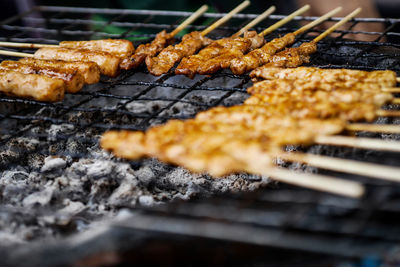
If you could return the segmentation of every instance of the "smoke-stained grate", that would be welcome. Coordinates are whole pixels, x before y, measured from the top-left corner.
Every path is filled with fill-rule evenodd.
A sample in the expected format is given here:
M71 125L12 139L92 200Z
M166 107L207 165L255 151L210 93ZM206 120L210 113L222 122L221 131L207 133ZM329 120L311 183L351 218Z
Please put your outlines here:
M127 162L115 159L100 149L98 145L100 135L108 129L143 130L171 119L184 119L193 117L197 112L219 105L229 106L242 103L247 97L246 88L252 85L248 75L238 76L226 71L210 76L196 76L193 80L170 73L160 77L151 76L144 67L125 72L113 79L103 77L100 83L88 86L76 94L67 94L63 102L51 104L0 96L0 188L2 202L0 208L1 235L8 240L7 244L17 244L42 238L57 237L62 239L55 245L61 251L64 237L79 232L83 232L115 216L124 217L127 208L135 216L111 224L106 233L117 231L131 233L133 237L124 244L133 248L138 245L134 236L157 238L162 234L172 234L172 240L184 237L189 240L206 239L240 244L301 250L351 258L371 255L383 256L399 242L400 234L397 229L399 213L398 185L352 175L345 177L363 182L368 188L368 195L362 200L351 200L293 187L271 184L268 178L242 174L216 180L206 175L193 175L182 169L163 164L153 159L135 162ZM138 44L149 41L162 29L171 30L190 14L186 12L171 12L144 10L120 10L45 6L0 22L1 41L46 43L55 44L62 40L81 40L107 38L128 38ZM400 21L395 19L359 19L350 22L348 30L338 31L339 36L321 41L309 65L324 67L364 69L391 69L400 74L400 34L391 31ZM398 154L325 146L311 146L309 152L392 165L400 165ZM256 15L240 14L212 34L212 38L228 37ZM313 17L297 17L292 23L265 37L269 40L294 30L301 22L313 20ZM381 33L353 31L355 24L381 24L387 29ZM88 237L84 241L72 238L72 247L78 248L84 244L102 243L103 232ZM189 27L188 31L204 29L206 24L224 14L208 14ZM348 34L355 36L373 36L375 41L366 42L347 39ZM311 39L311 33L320 33L318 29L298 37L297 45ZM318 169L296 164L287 167L313 172ZM392 139L398 139L397 135L373 135L362 132L360 135ZM21 246L9 258L30 254ZM125 249L117 237L110 241L116 248ZM273 15L265 23L269 25L285 16ZM398 123L397 119L379 118L378 123ZM57 260L49 256L38 259L38 264ZM153 208L149 207L172 200L178 203ZM105 247L98 246L98 251L92 247L88 251L95 254ZM341 174L318 170L320 172L343 177ZM32 251L46 253L47 247ZM217 198L203 198L208 195L221 195ZM198 197L203 200L185 202ZM23 49L14 51L33 52Z

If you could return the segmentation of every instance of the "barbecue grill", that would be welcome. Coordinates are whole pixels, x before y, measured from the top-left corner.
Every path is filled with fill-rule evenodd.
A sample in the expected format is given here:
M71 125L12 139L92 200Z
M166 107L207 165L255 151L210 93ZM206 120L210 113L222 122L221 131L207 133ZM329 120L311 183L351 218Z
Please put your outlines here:
M175 76L172 71L161 77L153 77L143 68L122 73L116 78L102 78L100 83L88 86L76 94L67 94L64 101L53 104L0 96L0 226L2 262L12 265L86 265L128 263L201 263L228 264L232 263L293 265L297 264L318 265L328 262L357 262L365 259L370 264L384 263L395 266L399 261L400 185L350 174L345 175L300 164L281 163L295 171L317 172L359 181L367 186L367 195L361 199L351 199L272 182L266 177L243 174L234 175L221 179L214 179L206 175L192 174L183 169L161 163L153 159L131 162L115 159L99 148L99 136L108 129L143 130L171 119L185 119L193 117L197 112L219 105L229 106L242 103L247 97L246 88L252 84L248 75L239 76L223 71L211 76L197 76L192 80L183 76ZM135 45L149 41L162 29L171 30L191 13L147 10L131 10L41 6L1 22L0 28L5 34L1 41L57 44L61 40L82 40L106 38L126 38L135 41ZM311 59L310 66L372 70L389 68L400 74L400 34L391 30L399 24L399 19L352 19L347 30L337 31L338 36L320 42L318 51ZM396 166L400 165L398 154L341 147L315 145L307 148L291 147L287 149ZM229 23L215 31L211 38L219 38L231 35L257 15L237 14ZM295 30L296 22L313 21L315 17L297 17L293 23L265 37L269 40ZM359 32L351 29L359 23L377 23L386 25L383 32ZM347 34L375 36L375 41L365 42L346 39ZM374 134L362 132L358 136L397 140L400 136L387 134ZM311 34L320 32L315 29L300 36L295 46L311 39ZM398 124L399 119L381 118L376 123ZM225 14L206 13L203 20L217 19ZM205 28L199 20L187 30L200 30ZM271 24L285 16L271 15L266 24ZM93 19L94 14L107 18L106 22ZM25 48L11 51L32 52ZM397 109L396 104L384 108ZM20 261L29 257L29 262Z

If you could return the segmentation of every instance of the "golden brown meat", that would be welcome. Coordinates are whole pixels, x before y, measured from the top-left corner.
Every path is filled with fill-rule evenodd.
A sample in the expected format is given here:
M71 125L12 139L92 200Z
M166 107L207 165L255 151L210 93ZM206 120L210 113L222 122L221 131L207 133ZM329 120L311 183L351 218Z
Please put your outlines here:
M50 78L46 76L42 75L34 74L25 74L18 72L10 70L0 70L0 92L1 92L7 95L20 97L25 98L33 99L38 101L51 102L56 102L62 100L64 96L65 88L65 84L63 80L55 78Z
M103 40L77 41L64 41L59 43L59 47L78 49L86 49L94 51L99 51L106 52L121 58L125 58L130 56L135 51L133 44L129 40L119 39L105 39Z
M99 82L100 78L100 70L97 64L93 62L86 62L78 61L74 62L58 60L45 60L30 58L23 58L18 61L28 64L32 64L39 68L55 68L60 70L61 72L66 71L78 71L84 78L86 84L93 84Z
M295 35L293 33L289 33L284 36L280 38L276 38L262 46L261 48L255 49L242 57L233 59L230 66L231 71L235 74L243 74L269 62L274 55L281 50L290 45L294 43L295 39Z
M293 48L288 48L280 52L272 57L269 64L266 65L273 67L277 67L294 68L310 62L310 55L317 51L317 44L314 42L302 43L299 47Z
M20 61L3 61L0 65L0 70L10 70L27 74L41 74L51 78L55 78L62 79L65 83L66 88L65 88L67 92L74 93L79 91L84 85L84 77L75 70L61 70L53 67L49 67L41 68L33 64L18 62Z
M249 77L260 79L274 80L275 79L283 79L294 80L301 79L309 81L317 81L324 83L348 82L350 81L368 83L376 83L381 84L382 87L394 87L396 84L396 73L392 71L373 71L369 72L365 71L344 69L323 69L312 67L300 67L291 69L263 66L251 72Z
M112 77L119 75L119 70L120 58L105 52L94 51L83 49L54 48L41 48L35 52L34 57L38 59L54 60L75 61L90 62L94 62L99 66L101 74Z
M102 147L113 152L117 156L130 159L138 159L144 157L156 157L162 161L182 166L194 172L207 172L214 176L223 176L231 173L247 171L251 173L258 169L261 165L268 166L272 163L271 157L280 150L280 145L296 142L309 144L314 139L316 132L314 127L326 129L330 128L330 133L343 130L343 123L338 120L327 121L311 120L298 121L289 117L269 118L262 116L263 121L240 120L233 123L229 120L221 122L213 117L205 121L196 119L184 121L173 120L163 125L154 127L145 132L112 131L105 133L101 141ZM221 112L228 116L231 110L227 109ZM296 135L293 133L302 133Z
M209 74L214 73L222 68L229 68L232 60L239 57L243 56L244 53L257 48L264 44L264 38L258 35L254 30L250 32L245 32L243 37L229 37L214 41L210 45L203 49L197 54L183 59L175 71L176 74L183 74L189 77L193 78L196 73L205 74Z
M131 56L124 59L120 64L121 68L126 70L139 67L143 63L147 57L154 57L165 48L168 44L170 44L173 39L173 37L164 30L158 33L153 41L149 43L139 45L136 49L135 53Z
M350 89L358 91L363 91L382 92L382 85L378 83L364 83L356 81L352 81L330 82L323 82L315 80L295 80L277 79L275 80L264 80L260 82L255 83L253 86L248 88L247 91L250 94L266 94L277 91L283 93L289 93L295 91L314 90L333 91L343 89Z
M146 63L147 67L150 73L157 76L167 73L173 66L183 58L194 54L201 48L209 44L211 40L205 37L199 32L194 31L190 33L183 36L182 41L178 44L173 46L171 45L161 51L157 57L146 57Z

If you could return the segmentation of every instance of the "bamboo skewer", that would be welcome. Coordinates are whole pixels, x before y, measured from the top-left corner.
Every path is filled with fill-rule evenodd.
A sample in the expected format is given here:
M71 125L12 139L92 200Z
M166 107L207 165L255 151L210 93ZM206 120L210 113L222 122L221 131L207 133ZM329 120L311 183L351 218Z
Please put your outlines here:
M285 153L278 156L281 158L288 161L305 163L305 164L317 167L334 171L349 173L368 177L397 182L400 182L400 168L381 165L380 164L366 163L354 160L343 159L325 156L307 154L297 152L293 153Z
M390 141L371 138L350 137L346 136L319 136L315 139L315 143L318 144L328 145L341 146L356 148L363 149L367 149L381 151L400 152L400 142L396 141Z
M276 8L275 6L271 6L270 8L265 11L256 18L249 23L232 36L233 37L235 37L239 36L249 29L253 27L269 16L274 12L275 12Z
M396 78L396 80L399 84L400 82L400 77Z
M376 115L380 117L399 117L400 115L400 110L383 110L381 109L376 111Z
M331 193L354 198L360 198L364 193L364 187L359 183L342 179L322 175L299 173L279 168L262 167L258 170L252 170L251 172L255 174L270 176L272 179L286 183L317 190Z
M237 13L241 11L249 5L250 5L250 1L247 0L243 2L238 6L232 10L223 17L218 20L201 32L202 35L205 36L216 28L228 21L229 19Z
M297 16L305 12L310 9L310 5L306 5L289 15L288 16L272 25L259 34L260 36L264 36L274 31L292 20Z
M396 93L400 93L400 88L394 87L392 88L383 88L382 91L385 92Z
M202 15L207 11L208 7L207 5L203 5L196 11L179 25L170 33L171 37L173 37L174 36L185 28ZM27 43L5 42L0 42L0 46L4 47L25 48L31 48L35 49L44 48L55 48L60 46L58 45L43 44L31 43ZM14 55L9 54L12 56Z
M400 98L395 98L390 102L393 104L400 104Z
M352 19L362 11L362 8L358 8L352 12L341 20L332 26L314 39L313 42L317 43L326 37L334 31L339 27L343 25Z
M189 17L185 20L173 30L170 34L172 36L174 36L184 29L193 22L197 19L207 11L208 7L207 5L203 5L195 12Z
M346 126L346 130L351 131L365 131L370 132L383 133L400 134L400 125L377 124L371 124L357 123L353 123Z
M337 7L314 21L307 24L294 32L295 35L301 34L302 33L313 28L314 27L328 19L334 15L342 10L342 7Z

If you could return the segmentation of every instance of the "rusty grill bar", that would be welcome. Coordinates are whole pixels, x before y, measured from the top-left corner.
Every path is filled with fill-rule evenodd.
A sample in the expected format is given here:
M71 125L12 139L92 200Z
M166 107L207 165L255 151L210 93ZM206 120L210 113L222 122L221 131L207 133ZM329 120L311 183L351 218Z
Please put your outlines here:
M352 200L284 185L280 185L278 190L273 186L246 194L226 194L213 198L173 204L154 208L136 207L125 207L133 210L134 216L124 221L111 224L110 229L122 229L128 233L132 230L147 233L170 234L192 238L201 238L299 250L351 258L375 255L382 257L397 246L400 236L398 228L400 221L400 185L348 175L350 179L362 181L368 188L368 195L363 200ZM56 155L79 159L91 157L85 152L72 152L67 149L52 152L55 146L61 146L73 138L83 145L95 145L101 133L108 129L144 130L152 125L162 123L170 119L184 119L193 117L197 112L219 105L227 106L241 103L247 97L246 88L252 85L248 75L238 76L225 71L209 76L196 76L194 80L172 74L174 69L164 76L158 77L151 76L144 67L125 72L113 79L103 77L99 84L87 86L76 94L67 94L63 102L51 104L0 96L0 150L6 151L15 138L33 138L39 140L38 144L18 156L0 154L0 171L6 171L21 165L26 165L31 155ZM81 40L107 38L126 38L134 41L135 45L152 40L156 33L163 29L171 30L191 13L144 10L122 10L40 6L28 12L0 22L1 41L30 42L55 44L62 40ZM399 25L400 19L370 19L358 18L352 20L348 30L338 31L338 37L320 41L318 53L312 57L310 65L322 67L364 69L368 70L391 69L400 74L400 33L391 31ZM391 165L400 165L397 154L324 146L313 146L307 151ZM225 26L219 28L211 37L218 38L228 36L257 15L249 14L238 14ZM294 22L267 36L268 40L295 30L298 23L315 19L314 17L297 17ZM354 31L354 26L363 23L378 23L386 26L382 33ZM53 125L73 125L72 131L52 136L40 129L49 128ZM187 30L202 30L206 22L220 17L225 14L206 14ZM375 41L365 42L346 39L347 34L375 36ZM315 29L299 37L295 46L311 39L310 33L320 33ZM397 135L383 135L360 133L359 136L399 139ZM269 25L285 16L271 15L264 25ZM397 119L379 118L378 123L400 123ZM318 170L322 173L340 176L336 173ZM9 49L13 51L32 52L25 49ZM35 166L30 171L40 170L40 166ZM86 242L101 238L100 234ZM133 167L141 162L130 162ZM386 108L398 108L394 104Z

